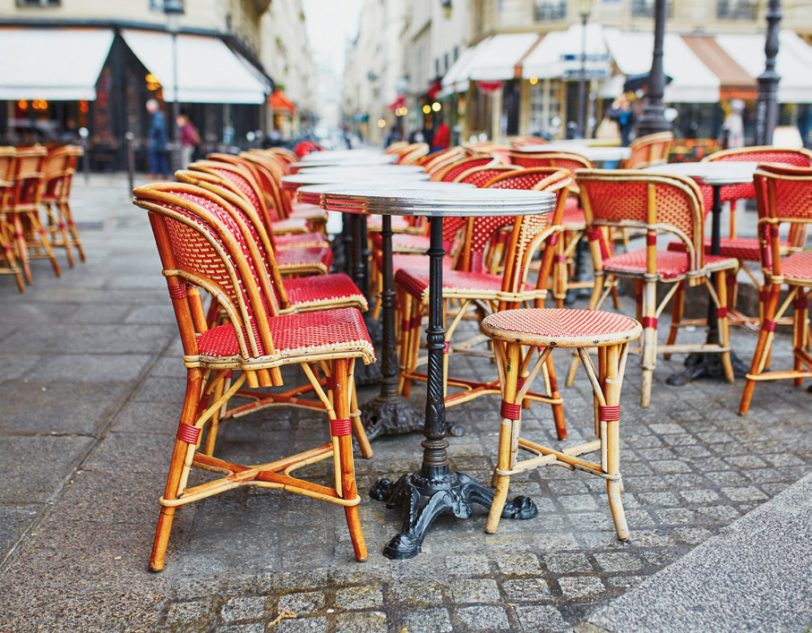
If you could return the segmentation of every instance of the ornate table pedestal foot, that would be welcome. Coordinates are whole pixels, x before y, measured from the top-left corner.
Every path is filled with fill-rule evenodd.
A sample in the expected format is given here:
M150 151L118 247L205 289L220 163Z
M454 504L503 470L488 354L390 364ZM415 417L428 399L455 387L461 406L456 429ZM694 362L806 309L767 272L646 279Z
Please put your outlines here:
M420 553L422 544L428 530L436 518L446 513L462 519L471 518L473 504L489 509L493 501L493 492L467 475L453 472L446 467L438 470L434 476L426 477L420 473L403 475L396 483L386 479L379 480L369 493L372 498L386 503L387 508L403 507L404 519L401 532L392 538L384 548L384 555L391 559L409 559ZM512 501L507 502L502 513L503 518L524 520L536 517L539 511L533 501L527 497L519 496Z

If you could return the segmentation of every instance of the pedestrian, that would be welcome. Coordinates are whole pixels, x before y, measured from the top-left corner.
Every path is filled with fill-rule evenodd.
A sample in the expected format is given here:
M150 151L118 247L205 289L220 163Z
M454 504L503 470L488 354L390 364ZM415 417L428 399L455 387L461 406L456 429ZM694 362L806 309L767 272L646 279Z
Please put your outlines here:
M401 141L403 137L401 129L398 125L393 125L385 141L385 147L388 147L394 143Z
M625 147L629 145L631 141L631 135L636 121L636 117L632 109L630 101L625 94L617 98L613 103L607 114L609 118L617 123L620 133L621 145Z
M194 154L201 141L198 130L191 121L187 113L182 110L176 121L178 132L178 138L181 150L181 167L185 169L192 162Z
M446 123L441 119L434 133L431 143L431 151L432 153L443 150L448 148L450 144L450 129L447 123Z
M744 147L744 127L742 115L744 111L745 105L743 101L739 99L734 99L730 101L730 111L725 120L722 127L722 135L721 144L724 149Z
M147 141L147 146L149 169L149 175L151 179L170 176L167 147L168 139L167 134L166 119L156 99L149 99L146 104L146 110L151 115Z

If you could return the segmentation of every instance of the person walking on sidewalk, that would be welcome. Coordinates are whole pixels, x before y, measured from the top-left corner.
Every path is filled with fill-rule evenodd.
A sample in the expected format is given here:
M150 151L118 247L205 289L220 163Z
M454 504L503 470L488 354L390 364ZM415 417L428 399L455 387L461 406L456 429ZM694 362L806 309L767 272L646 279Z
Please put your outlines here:
M168 141L166 121L157 99L149 99L146 104L146 109L150 116L150 124L148 134L147 143L149 178L156 178L169 177L170 172L167 147Z
M201 141L198 130L191 121L187 113L182 110L176 121L178 132L178 136L181 149L181 168L185 169L192 161L196 149L199 145Z

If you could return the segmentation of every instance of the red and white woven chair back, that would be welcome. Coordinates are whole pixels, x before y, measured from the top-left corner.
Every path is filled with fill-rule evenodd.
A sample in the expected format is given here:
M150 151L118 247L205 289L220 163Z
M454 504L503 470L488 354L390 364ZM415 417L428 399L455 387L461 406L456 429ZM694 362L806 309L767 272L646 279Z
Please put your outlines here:
M490 181L496 177L505 173L518 171L521 168L511 165L487 165L483 167L475 167L461 173L456 178L453 182L473 185L479 188L483 187Z
M13 198L13 203L18 206L25 205L29 207L38 204L42 193L43 173L44 162L48 152L42 145L22 148L17 148L15 159L13 177L14 181Z
M685 246L690 255L689 270L696 271L704 266L703 229L703 215L701 195L695 183L690 179L679 176L649 173L645 173L638 170L583 170L575 174L587 223L591 228L591 240L596 226L633 227L645 229L649 239L656 239L656 233L666 232L676 236Z
M420 159L428 154L430 149L428 145L424 143L416 143L406 153L402 154L397 162L403 165L414 165Z
M479 155L475 156L459 158L447 164L442 168L434 172L431 176L432 180L440 182L455 182L457 177L461 174L471 169L491 164L495 161L491 156L485 155Z
M578 169L592 169L594 166L591 161L582 155L575 152L569 152L552 151L548 152L527 153L521 152L509 152L510 163L524 168L545 167L554 167L567 169L572 172Z
M671 146L675 136L670 132L661 132L643 136L636 139L630 144L630 157L623 162L624 169L641 169L649 166L667 163Z

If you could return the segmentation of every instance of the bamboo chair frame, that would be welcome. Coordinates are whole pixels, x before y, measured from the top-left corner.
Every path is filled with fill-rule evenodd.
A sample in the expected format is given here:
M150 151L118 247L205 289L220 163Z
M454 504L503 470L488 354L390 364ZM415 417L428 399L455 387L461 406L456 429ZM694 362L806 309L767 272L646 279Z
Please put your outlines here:
M69 267L74 268L74 260L72 249L76 249L80 261L85 262L86 256L73 217L70 205L70 200L75 172L80 158L84 152L81 147L69 145L48 152L44 167L42 204L48 220L48 227L52 248L64 249Z
M788 262L784 255L778 229L781 224L804 227L812 223L812 168L800 168L766 164L760 166L754 176L754 180L759 218L758 222L762 271L765 281L766 297L758 340L746 381L739 408L740 415L747 415L757 382L792 379L796 386L802 386L803 380L812 378L812 355L810 351L809 301L812 296L812 256L809 261L806 276L786 276L785 269ZM772 370L768 368L775 337L776 325L792 306L793 309L793 370ZM793 183L807 190L800 208L793 207L783 208L779 201L778 187ZM789 290L787 297L780 302L781 289L785 284ZM795 254L804 256L807 252Z
M630 538L621 497L623 488L620 470L620 398L630 341L637 340L641 333L640 325L630 319L625 330L603 335L597 340L580 340L564 336L540 337L501 329L486 318L481 325L482 332L492 341L499 379L502 402L497 463L493 476L494 498L485 527L487 533L496 533L509 491L511 477L546 466L559 466L588 473L606 480L609 505L618 539L624 541ZM596 440L562 449L555 449L521 437L521 412L529 391L539 374L539 369L551 358L553 347L573 348L583 360L593 391L594 425ZM598 366L596 371L587 350L598 343ZM586 460L581 456L598 451L600 457L598 463ZM529 453L529 457L519 460L520 450ZM531 311L515 310L516 315ZM535 351L538 357L532 364Z
M418 161L429 154L430 149L428 144L424 143L416 143L407 151L401 154L397 163L403 165L416 165Z
M511 177L535 177L539 180L531 189L556 193L557 203L551 222L543 215L540 226L533 226L540 221L537 216L521 216L506 219L494 232L500 231L503 226L510 226L511 232L505 251L501 290L466 288L443 288L443 298L446 303L457 303L454 315L444 308L444 318L452 317L451 323L445 329L444 383L445 403L448 408L484 396L500 393L498 380L477 381L448 376L449 357L454 353L479 354L472 349L485 339L480 336L452 346L452 340L462 320L472 312L479 321L488 314L525 305L542 305L547 295L547 281L552 271L556 241L560 232L560 221L571 178L568 171L551 169L519 170L509 168L492 178L486 186L504 188ZM427 314L429 294L427 288L418 299L396 282L399 306L402 316L400 357L401 361L400 390L405 396L409 395L412 381L426 381L428 376L417 369L427 361L418 357L422 318ZM566 424L554 366L550 357L543 369L545 392L527 392L527 402L536 401L551 405L557 433L560 439L567 438ZM463 271L472 270L474 257L471 246L471 237L476 229L478 218L468 218L466 232L458 268ZM534 257L541 250L543 255L534 289L525 288ZM460 390L455 393L448 394L449 386Z
M693 180L681 176L649 173L642 173L638 170L584 170L575 174L581 189L581 201L586 215L595 280L589 307L595 311L600 308L610 291L608 284L621 277L628 277L638 281L642 287L636 296L637 312L643 325L641 407L646 408L650 405L653 376L657 352L664 354L700 352L721 354L722 367L727 381L733 383L733 371L730 357L727 282L727 272L736 268L735 259L718 259L710 265L705 262L704 239L704 213L699 189ZM720 344L676 344L657 345L657 320L682 284L705 287L717 311L720 336ZM590 184L608 183L618 186L642 185L646 187L645 218L619 217L612 219L594 216ZM606 231L614 229L631 229L643 231L646 235L645 272L608 271L604 269L604 259L608 258ZM657 237L661 233L674 237L682 243L688 260L687 270L684 274L665 277L657 271ZM690 234L673 223L661 219L658 188L666 190L679 197L684 207L682 222L690 225ZM567 379L567 385L572 386L580 358L574 356ZM661 302L657 302L657 284L671 284ZM715 285L709 280L712 273L715 277Z
M0 269L0 274L14 276L19 292L25 293L25 285L21 268L17 265L17 258L14 252L15 233L13 220L9 213L11 198L14 181L14 175L16 150L13 146L0 147L0 261L4 262Z
M251 237L234 214L236 229L228 227L210 211L182 194L200 197L227 210L230 204L206 190L185 184L166 184L136 188L134 204L148 211L183 344L187 378L186 395L164 494L150 562L152 571L162 570L176 508L238 487L251 486L283 490L343 506L357 560L365 560L367 555L357 507L360 501L355 482L351 434L355 433L363 449L366 437L359 416L351 411L354 400L353 364L357 357L367 363L375 361L371 345L358 342L342 350L328 347L277 352L268 319L274 312L274 299L255 284L251 261L237 240ZM326 412L330 421L331 441L317 448L260 465L241 465L213 457L213 441L223 409L245 384L252 388L283 385L280 368L291 364L301 368L319 399L318 409ZM199 291L211 293L220 302L234 328L239 351L238 357L212 357L199 354L198 335L207 331ZM194 267L177 260L171 236L170 222L194 232L217 255L220 272L228 277L233 293ZM332 488L293 476L294 470L333 457L334 479ZM192 466L223 476L190 487L188 478ZM203 427L209 427L204 451L200 449Z
M672 132L666 131L651 134L636 138L631 142L630 147L631 154L629 158L622 162L621 169L643 169L647 167L664 164L668 162L670 149L674 141L674 136Z

